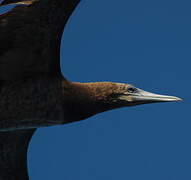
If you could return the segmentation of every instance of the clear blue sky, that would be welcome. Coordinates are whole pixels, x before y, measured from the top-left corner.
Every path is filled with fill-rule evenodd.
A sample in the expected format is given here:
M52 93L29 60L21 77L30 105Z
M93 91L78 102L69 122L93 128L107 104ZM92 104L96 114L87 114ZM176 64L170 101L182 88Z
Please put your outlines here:
M81 122L61 126L38 129L31 142L29 152L29 173L32 180L115 180L191 180L191 135L190 100L191 87L190 83L191 49L191 2L187 0L178 1L174 0L149 0L82 0L66 27L62 44L62 69L66 77L74 81L104 81L127 82L145 90L161 94L174 95L184 98L184 102L152 104L120 109L100 114Z

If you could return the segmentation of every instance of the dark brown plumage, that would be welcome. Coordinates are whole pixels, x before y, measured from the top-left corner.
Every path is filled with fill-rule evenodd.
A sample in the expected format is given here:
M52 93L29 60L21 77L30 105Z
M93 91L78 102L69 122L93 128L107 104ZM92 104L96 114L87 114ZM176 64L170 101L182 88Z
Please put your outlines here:
M0 171L4 171L0 175L0 179L7 180L28 180L26 158L28 144L36 128L44 126L48 126L68 123L85 119L93 115L109 110L122 107L148 103L174 101L181 100L176 97L158 95L146 92L127 84L107 82L87 83L83 83L71 82L62 76L60 68L60 46L62 33L65 25L68 19L80 0L24 0L20 1L4 0L2 4L16 4L17 6L7 13L0 16L0 84L0 131L5 131L0 133Z
M28 180L27 165L27 151L29 142L32 136L35 131L35 129L32 129L28 130L22 130L7 132L1 132L0 135L0 179L3 180Z

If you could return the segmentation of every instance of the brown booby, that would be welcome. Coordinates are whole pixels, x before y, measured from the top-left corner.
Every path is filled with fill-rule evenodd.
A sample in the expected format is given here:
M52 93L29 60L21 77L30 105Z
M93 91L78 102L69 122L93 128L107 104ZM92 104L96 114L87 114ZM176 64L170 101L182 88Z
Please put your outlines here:
M60 69L60 49L61 39L64 27L68 19L80 0L23 0L19 1L9 0L4 0L1 5L15 4L16 6L10 11L0 16L0 97L0 132L0 179L5 180L28 180L27 167L27 152L28 144L36 128L45 126L49 126L68 123L85 119L98 113L117 108L142 104L161 102L180 101L179 97L160 95L144 91L129 84L109 82L83 83L75 82L71 82L64 78Z

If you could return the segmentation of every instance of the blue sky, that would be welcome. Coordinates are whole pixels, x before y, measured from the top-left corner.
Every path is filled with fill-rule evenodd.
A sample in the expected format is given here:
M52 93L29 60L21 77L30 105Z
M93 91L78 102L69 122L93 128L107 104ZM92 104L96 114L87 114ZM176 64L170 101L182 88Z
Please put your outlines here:
M100 114L81 122L60 126L39 129L31 141L29 152L29 174L32 180L62 180L117 180L187 180L191 180L191 138L190 97L191 87L190 83L191 49L191 2L187 0L178 1L166 0L155 1L129 0L82 0L66 27L63 40L61 53L62 61L62 70L67 78L73 81L103 81L126 82L148 91L163 94L179 96L183 98L184 102L152 104L114 110Z

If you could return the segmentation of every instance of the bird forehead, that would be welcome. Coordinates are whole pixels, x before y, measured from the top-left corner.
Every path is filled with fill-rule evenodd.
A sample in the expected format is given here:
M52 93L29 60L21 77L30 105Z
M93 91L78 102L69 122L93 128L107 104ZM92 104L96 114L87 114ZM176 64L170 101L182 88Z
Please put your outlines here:
M121 89L125 89L125 90L132 85L125 83L116 83L119 88Z

